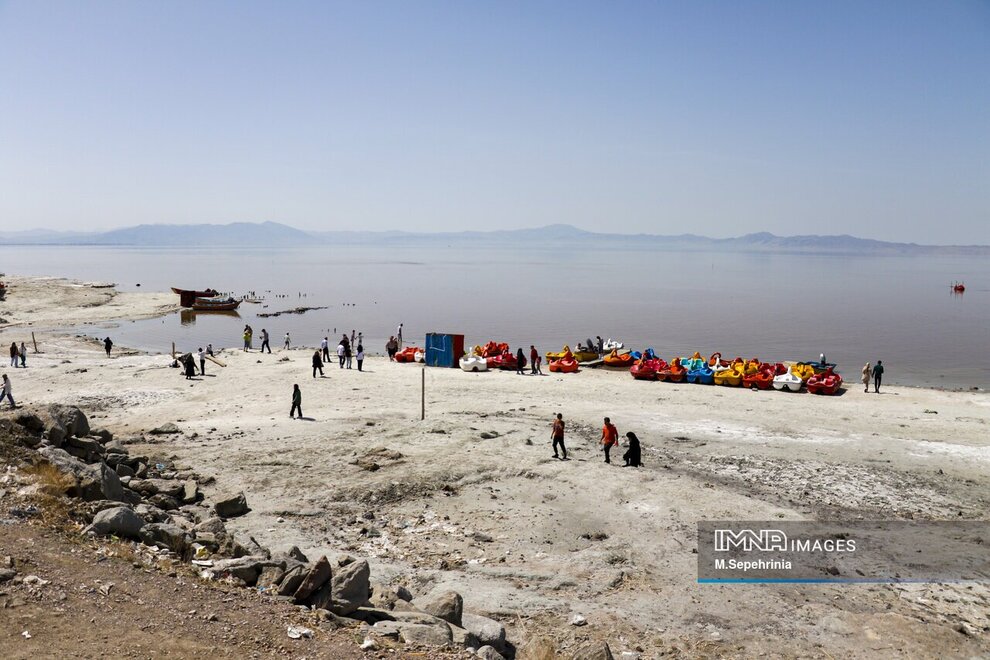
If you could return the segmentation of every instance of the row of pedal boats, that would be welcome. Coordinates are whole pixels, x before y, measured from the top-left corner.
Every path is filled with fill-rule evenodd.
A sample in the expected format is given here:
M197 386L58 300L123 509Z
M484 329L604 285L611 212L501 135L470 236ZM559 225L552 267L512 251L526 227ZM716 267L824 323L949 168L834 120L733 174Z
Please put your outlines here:
M691 357L676 357L668 362L659 357L651 347L643 351L621 352L615 347L601 361L605 367L628 369L631 376L638 380L716 385L757 389L798 392L804 389L813 394L834 395L841 389L843 379L835 369L835 363L803 362L788 364L780 362L763 362L757 358L745 359L738 357L726 361L718 351L706 359L696 352ZM459 365L463 371L478 372L499 369L515 370L519 367L517 357L507 344L490 342L484 346L476 346L460 358ZM576 373L582 364L599 360L599 353L585 350L573 351L566 345L560 352L546 352L549 372L558 373ZM395 355L398 362L423 362L425 355L420 347L409 347ZM528 362L524 356L522 367Z

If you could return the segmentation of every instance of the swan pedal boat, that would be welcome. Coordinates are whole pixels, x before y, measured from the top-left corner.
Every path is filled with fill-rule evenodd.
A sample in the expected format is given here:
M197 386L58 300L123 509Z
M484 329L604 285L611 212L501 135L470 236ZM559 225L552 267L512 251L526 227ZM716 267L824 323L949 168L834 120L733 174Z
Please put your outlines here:
M463 356L459 361L459 365L462 370L466 372L484 372L488 371L487 359L473 353Z
M813 394L832 395L836 393L840 388L843 381L841 376L830 367L823 372L817 373L810 378L807 383L807 388L809 392Z
M625 344L610 337L603 343L603 351L609 352L615 350L619 350L623 348Z

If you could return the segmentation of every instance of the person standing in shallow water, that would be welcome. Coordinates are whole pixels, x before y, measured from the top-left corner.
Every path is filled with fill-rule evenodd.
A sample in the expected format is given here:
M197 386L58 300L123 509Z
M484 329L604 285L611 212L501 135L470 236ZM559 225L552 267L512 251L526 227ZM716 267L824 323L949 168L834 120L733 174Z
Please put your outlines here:
M882 377L884 372L884 368L882 364L882 360L878 360L872 371L873 379L874 381L875 393L879 393L879 389L882 381Z
M113 346L112 340L108 336L104 340L104 345L107 357L111 357L111 350Z
M629 442L629 446L623 457L625 463L624 467L641 467L641 450L640 443L634 432L627 432L626 436Z
M562 416L559 412L553 422L552 431L552 445L554 453L554 458L558 458L567 459L567 454L564 439L565 425ZM558 453L558 444L562 453L562 458Z
M868 361L864 366L862 372L862 381L864 385L864 392L868 393L871 374L871 365Z
M605 417L602 432L601 441L605 455L605 463L610 463L610 451L612 447L618 443L618 432L615 426L610 421L610 417Z
M301 392L298 384L294 384L292 396L292 406L290 410L290 418L293 418L295 412L298 411L298 417L302 419L301 402Z

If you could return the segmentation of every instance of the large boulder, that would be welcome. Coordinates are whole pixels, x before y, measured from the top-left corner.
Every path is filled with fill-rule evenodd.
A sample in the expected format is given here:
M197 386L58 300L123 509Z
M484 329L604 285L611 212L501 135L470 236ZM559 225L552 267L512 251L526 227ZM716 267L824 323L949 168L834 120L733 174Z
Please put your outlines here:
M29 412L19 412L14 418L15 423L34 433L41 433L45 428L43 420L36 414Z
M293 596L307 575L307 570L303 567L298 566L285 572L278 584L277 596Z
M489 645L501 652L506 651L506 635L504 626L497 621L483 616L465 612L462 616L461 621L461 627L476 636L482 645Z
M346 616L368 603L370 592L370 569L367 561L347 558L340 562L332 577L332 599L329 607L323 606L338 616Z
M85 531L90 531L98 535L114 535L122 537L139 538L141 530L145 526L145 522L129 508L124 506L118 506L111 508L105 509L97 513L93 520L92 524L87 527Z
M68 494L80 497L89 501L105 499L102 488L102 480L100 470L95 466L89 465L74 457L64 450L50 446L42 446L36 453L62 473L72 477L73 482L67 490Z
M100 463L100 473L101 489L106 500L120 501L125 501L125 497L124 488L116 471L105 463Z
M57 404L52 404L47 407L48 414L53 422L62 427L67 437L71 436L80 437L84 437L90 435L90 426L86 415L76 406Z
M241 580L248 586L256 585L261 574L267 568L273 564L264 557L256 556L246 556L238 558L216 561L209 571L215 578L230 575Z
M475 656L481 660L505 660L504 656L491 646L486 645L477 649Z
M436 591L426 596L414 600L413 604L421 610L456 626L462 627L463 599L457 592L449 591Z
M323 556L311 567L294 593L294 597L297 602L302 603L306 602L312 595L326 583L331 580L332 574L332 568L330 563L326 556Z
M438 619L436 625L411 624L413 623L404 624L399 627L399 636L402 641L408 644L416 644L430 646L446 646L452 644L452 633L449 625L444 621Z
M220 518L231 518L243 515L250 511L244 493L242 492L233 495L222 497L215 502L214 507L217 514Z

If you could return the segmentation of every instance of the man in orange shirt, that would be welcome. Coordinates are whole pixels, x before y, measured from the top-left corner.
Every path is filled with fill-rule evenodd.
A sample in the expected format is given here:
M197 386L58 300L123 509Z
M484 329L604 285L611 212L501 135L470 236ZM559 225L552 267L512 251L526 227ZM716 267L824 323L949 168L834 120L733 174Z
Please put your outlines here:
M606 417L605 416L602 431L602 436L601 440L605 454L605 463L610 463L610 451L612 446L618 444L618 432L616 427L610 422L610 418Z

